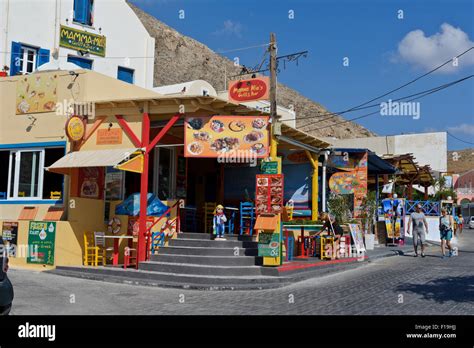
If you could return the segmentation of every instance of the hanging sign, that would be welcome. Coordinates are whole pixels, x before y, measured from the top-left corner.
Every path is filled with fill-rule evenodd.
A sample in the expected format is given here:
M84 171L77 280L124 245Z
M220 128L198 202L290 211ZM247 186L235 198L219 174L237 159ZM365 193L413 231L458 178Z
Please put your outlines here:
M72 142L76 142L82 140L85 134L85 123L83 118L79 116L72 116L67 120L65 128L66 134L70 141Z
M79 168L79 197L83 198L102 199L103 197L105 181L105 177L104 168L100 167L88 167L84 168Z
M97 130L96 144L99 145L113 145L122 144L122 129L120 128L114 128L112 129L101 129Z
M243 80L239 80L229 81L228 96L229 101L238 104L244 102L260 100L264 99L265 100L269 99L269 77L258 77L253 79Z
M269 175L262 174L264 175L256 175L256 214L270 213L277 214L283 212L283 174Z
M28 248L29 250L27 258L27 263L41 264L54 265L55 249L56 222L30 221L28 236Z
M80 30L75 29L61 25L60 28L60 39L59 46L69 48L75 50L89 52L89 53L103 57L105 57L106 49L106 37L104 36L95 34Z
M185 157L221 158L225 158L227 163L241 163L251 159L267 157L269 152L269 117L265 116L208 116L206 117L186 117L185 122Z
M125 162L114 167L120 170L133 172L137 173L141 173L143 172L144 162L144 155L140 154Z
M262 161L261 168L262 172L265 174L278 174L278 162L276 161Z

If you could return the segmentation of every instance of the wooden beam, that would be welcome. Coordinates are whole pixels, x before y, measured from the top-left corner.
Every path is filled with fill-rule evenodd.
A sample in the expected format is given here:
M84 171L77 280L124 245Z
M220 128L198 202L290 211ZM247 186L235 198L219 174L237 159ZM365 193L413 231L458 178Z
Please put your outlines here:
M138 138L125 120L122 115L115 115L116 118L120 126L128 136L134 145L135 147L140 148L142 142Z
M181 114L175 114L168 122L165 127L161 129L161 130L158 134L153 140L147 147L147 151L145 152L149 153L156 145L161 139L177 121L181 116Z

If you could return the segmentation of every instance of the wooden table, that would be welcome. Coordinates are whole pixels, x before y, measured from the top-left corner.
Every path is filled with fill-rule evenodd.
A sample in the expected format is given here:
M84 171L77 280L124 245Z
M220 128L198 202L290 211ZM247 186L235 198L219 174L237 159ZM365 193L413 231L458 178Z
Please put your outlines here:
M114 247L112 263L114 266L118 265L119 257L119 243L120 239L133 239L133 236L129 235L105 235L104 238L114 239Z

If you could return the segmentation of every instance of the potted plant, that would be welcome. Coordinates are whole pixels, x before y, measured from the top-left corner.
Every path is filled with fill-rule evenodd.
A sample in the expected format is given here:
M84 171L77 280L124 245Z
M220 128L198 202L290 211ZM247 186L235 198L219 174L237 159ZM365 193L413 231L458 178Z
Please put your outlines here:
M9 67L5 65L4 65L2 69L2 71L0 71L0 77L4 77L8 76Z

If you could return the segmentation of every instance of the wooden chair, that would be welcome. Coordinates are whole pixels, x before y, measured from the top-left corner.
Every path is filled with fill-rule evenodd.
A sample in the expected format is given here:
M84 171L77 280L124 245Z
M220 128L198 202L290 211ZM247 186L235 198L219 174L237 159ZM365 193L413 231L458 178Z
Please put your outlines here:
M19 193L18 191L18 197L25 197L25 192L24 191L20 191Z
M84 265L87 266L91 265L92 266L98 266L98 260L97 256L99 251L99 248L93 244L92 245L93 237L93 236L91 232L86 231L83 236L84 240Z
M94 237L95 247L97 248L96 252L97 256L97 263L102 262L102 265L106 266L107 252L113 252L114 248L112 247L107 247L106 245L105 232L94 232Z
M226 208L225 206L224 211L226 210L228 211L227 215L226 213L227 221L225 224L224 233L227 231L228 234L234 234L235 226L235 217L238 210L237 208L227 207Z
M292 221L293 220L294 210L294 204L292 200L288 201L285 207L286 208L286 212L288 217L288 221Z
M216 208L217 204L214 202L205 202L204 207L204 231L207 233L212 233L213 224L213 220L214 212Z
M152 233L151 250L151 254L155 254L158 252L159 248L164 246L165 242L165 233L160 231L159 233L158 231Z
M124 255L124 269L132 265L136 267L138 266L137 262L138 256L137 258L137 253L138 235L134 235L132 240L128 247L126 247Z
M61 198L61 192L59 191L51 191L50 194L50 199L53 200L60 200Z
M247 234L252 235L254 225L255 221L255 213L254 206L252 202L240 202L240 235L244 234L244 230L246 230Z

